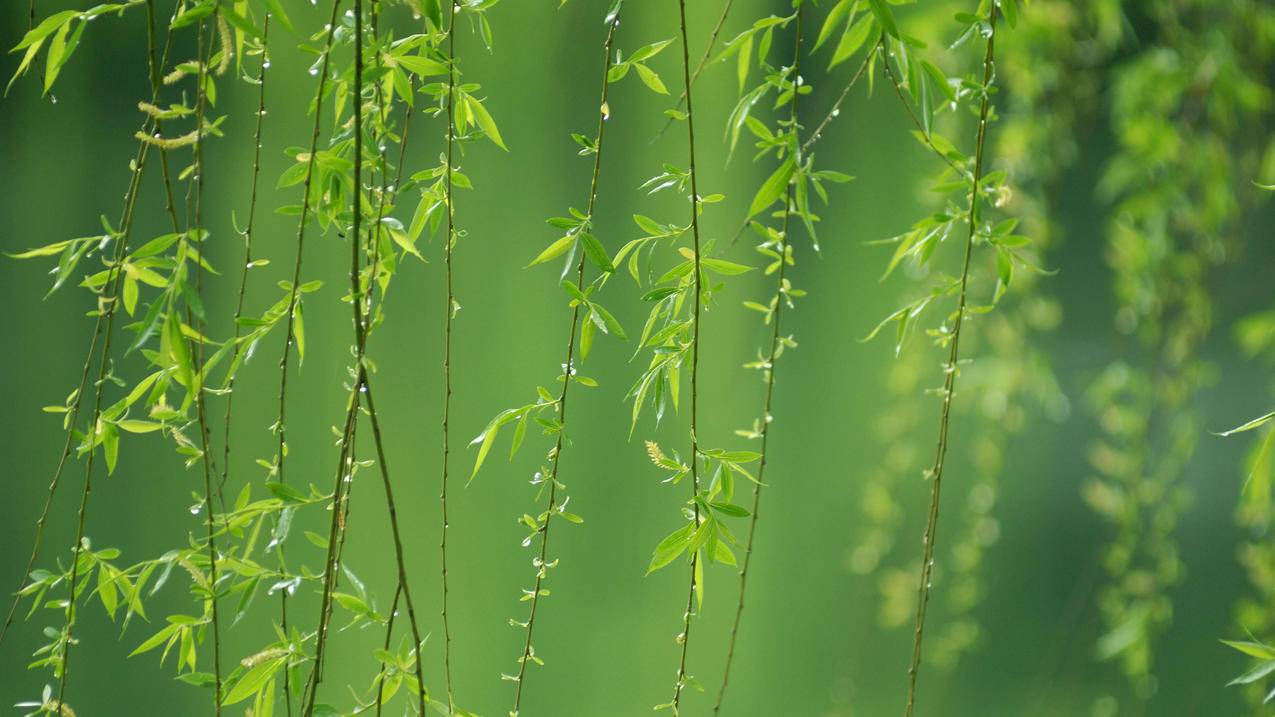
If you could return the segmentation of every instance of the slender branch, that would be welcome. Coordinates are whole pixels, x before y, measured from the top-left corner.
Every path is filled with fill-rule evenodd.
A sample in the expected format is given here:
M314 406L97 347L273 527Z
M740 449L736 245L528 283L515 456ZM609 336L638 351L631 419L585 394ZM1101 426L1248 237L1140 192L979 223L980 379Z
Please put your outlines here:
M785 301L784 292L792 208L795 183L789 182L786 188L781 230L781 243L777 250L780 257L776 280L775 309L772 317L772 332L766 370L766 385L761 433L761 454L756 483L753 487L753 500L743 561L739 572L740 580L739 592L734 619L731 629L722 681L713 710L714 715L719 714L728 686L744 606L747 583L753 550L762 489L768 456L768 443L777 359L781 351L781 317ZM796 166L800 167L803 146L800 141L799 108L798 109L801 64L803 4L797 7L792 72L793 94L790 107L793 158Z
M954 162L935 146L931 138L931 133L926 129L917 116L911 104L905 96L902 84L890 65L887 51L884 33L878 40L878 45L883 56L882 64L885 72L890 80L895 92L912 122L923 138L924 143L943 161L952 169L960 174L961 170Z
M453 288L453 252L455 240L453 189L453 162L456 129L455 116L456 82L455 26L460 7L457 0L452 0L448 29L448 82L446 172L445 181L447 220L447 236L445 246L446 302L445 308L443 369L444 389L442 427L442 457L440 501L441 507L441 531L440 545L442 601L441 614L444 632L443 650L445 682L449 712L455 710L451 663L451 634L448 616L447 532L449 528L447 496L450 443L449 431L450 405L452 390L450 367L454 297Z
M363 31L363 0L354 0L355 26L355 50L354 181L355 192L352 225L351 286L356 338L356 356L358 367L358 381L356 392L366 403L389 515L398 575L395 604L400 593L407 607L410 625L414 639L415 665L419 714L426 714L426 696L422 663L419 652L422 642L408 578L395 501L383 442L378 413L375 408L373 393L366 367L365 359L368 330L368 317L363 315L362 289L360 279L359 242L360 238L363 153L363 58L364 54ZM373 271L366 292L371 295L376 275ZM382 154L382 182L384 182L384 159ZM379 232L379 224L371 236ZM381 700L378 692L378 711ZM377 215L385 208L383 203Z
M563 452L566 432L566 403L575 357L577 332L579 327L582 305L577 303L573 309L564 367L563 386L557 403L559 426L548 478L549 491L544 522L540 529L541 542L535 582L531 599L524 646L516 679L516 691L512 715L519 714L527 664L531 659L533 633L545 574L548 552L550 524L557 507L556 491L561 457ZM598 192L602 153L607 117L599 111L594 146L594 161L586 213L591 222ZM599 107L607 105L609 87L608 74L611 67L611 52L614 36L619 24L619 9L614 17L609 18L608 30L604 44L604 56ZM582 252L576 264L576 284L583 287L586 258Z
M217 596L217 559L215 537L215 508L212 501L214 468L211 463L210 440L204 391L203 339L191 338L190 343L193 362L193 380L189 389L194 395L201 446L209 575L208 585L213 653L214 699L214 714L220 717L222 692L220 623ZM194 232L187 230L187 242L203 236L202 207L205 168L203 162L204 120L207 101L206 89L208 80L207 67L211 57L213 43L209 40L205 49L205 23L201 21L197 33L197 56L199 60L196 95L194 162L193 182L195 195ZM195 261L196 296L202 296L203 261ZM188 302L186 308L187 321L202 335L202 322L197 322Z
M323 100L329 77L329 67L338 12L342 0L333 0L314 103L314 120L303 188L302 206L297 232L296 250L289 299L284 345L280 362L280 383L277 419L273 427L279 436L276 460L277 477L280 483L286 482L285 468L287 451L286 432L287 383L290 353L295 339L295 322L303 257L305 234L311 208L312 186L321 127ZM288 594L284 589L280 594L281 629L287 635L288 625ZM292 716L292 692L289 673L284 671L284 692L287 715ZM279 560L283 562L283 545L278 547ZM333 498L335 502L340 492L340 482ZM343 466L338 466L338 476L343 470Z
M234 338L236 357L240 350L238 346L241 336L240 320L242 316L249 273L253 261L252 248L262 143L262 135L266 106L266 77L269 64L267 51L271 14L265 13L261 43L262 61L256 81L258 88L258 105L254 133L254 146L249 195L249 202L246 226L242 234L244 239L244 251L234 320ZM220 481L223 486L227 482L231 453L231 426L235 379L235 374L230 374L226 387L227 399L223 427L224 438L222 475Z
M383 445L379 419L374 404L372 389L365 367L360 363L361 394L366 402L373 433L379 468L386 497L395 552L395 557L398 574L398 586L396 590L395 606L400 592L407 607L409 622L414 640L415 666L417 681L417 694L419 714L426 715L426 692L420 651L423 641L415 611L406 570L406 565L397 514L397 509L393 493ZM377 705L380 712L381 697L378 690ZM390 633L387 629L386 639L388 643ZM356 6L362 0L355 0Z
M331 514L325 559L324 582L321 600L319 622L316 631L316 647L313 667L305 688L302 703L302 714L306 717L311 717L314 710L318 686L322 678L322 671L339 563L339 547L342 543L348 508L348 485L352 477L354 449L359 401L357 383L351 391L348 398L331 503Z
M68 418L65 423L66 437L62 451L50 482L45 502L35 525L32 547L25 570L19 575L19 585L0 631L0 645L11 626L22 598L21 591L37 559L42 546L43 531L60 481L74 444L74 428L78 423L79 417L96 347L103 333L105 314L98 311L92 336ZM152 88L152 104L157 97L161 81L155 55L155 44L153 0L147 0L148 53L147 57ZM132 207L137 189L133 186L131 178L119 224L122 230L131 223ZM151 146L148 142L139 141L134 166L138 167L134 174L138 175ZM147 114L140 131L144 136L158 130L158 121ZM163 62L166 62L171 41L171 29L163 50ZM34 22L35 1L31 1L32 22Z
M77 524L65 617L64 640L56 704L60 711L65 705L64 699L69 676L69 658L74 640L75 613L79 564L83 549L87 515L87 507L92 491L92 474L104 392L110 365L110 351L123 274L122 267L149 148L149 142L140 141L135 169L128 188L117 242L105 286L109 287L109 294L104 293L98 300L98 321L93 344L96 344L98 332L103 337L97 378L94 383L95 389L94 406L91 420L85 432L88 454L85 465L84 483L77 512ZM160 89L158 73L152 71L152 103L158 98ZM149 26L153 28L153 2L147 2ZM148 48L148 60L153 62L153 40ZM148 124L143 121L144 132ZM35 550L39 548L38 537Z
M723 28L735 0L725 0L719 17L711 33L706 47L698 62L694 71L691 76L691 85L697 82L702 72L705 68L715 47L719 34ZM669 117L652 142L661 138L667 131L672 124L673 118ZM688 96L688 90L684 90L679 97L676 107L679 112L687 102Z
M400 598L404 586L400 583L396 587L395 593L387 621L387 626L382 649L388 651L390 646ZM383 710L383 688L387 665L383 664L378 672L376 683L376 716L381 717ZM418 665L420 661L419 652L416 657Z
M913 717L915 704L917 679L921 662L924 625L930 594L937 523L939 515L941 485L948 442L950 411L958 370L960 336L966 309L968 276L972 252L978 224L978 203L983 167L984 149L990 105L990 87L993 77L995 32L998 9L997 3L991 3L989 19L990 29L983 66L983 88L975 153L975 165L970 197L969 230L965 247L957 310L952 332L949 357L945 369L945 378L935 459L929 474L932 480L931 499L925 534L918 592L913 651L908 672L908 693L905 711L906 717Z
M867 53L856 71L844 87L835 102L820 122L801 145L801 152L806 152L822 137L823 133L832 120L839 115L841 107L851 91L865 72L875 54L875 50ZM794 62L799 65L799 59Z
M330 21L322 57L318 86L314 102L315 119L313 125L305 178L303 183L304 191L300 217L298 224L296 249L291 286L289 290L289 304L285 340L280 366L280 385L278 418L274 427L278 437L277 475L280 482L285 482L286 440L286 402L289 359L295 338L295 318L299 294L300 275L302 266L305 234L311 208L312 188L318 143L321 130L322 105L329 77L329 65L339 6L342 0L333 0Z
M824 132L833 119L839 115L841 107L854 87L865 74L876 52L875 49L866 53L858 68L845 85L835 101L823 118L800 146L801 153L805 153L822 138ZM745 217L738 227L728 246L733 248L748 227L752 217Z
M691 198L691 225L693 241L694 301L693 305L690 386L691 391L690 429L691 449L690 464L694 525L698 528L700 521L699 495L700 487L698 469L699 455L697 429L698 401L698 374L702 279L699 222L699 198L695 157L695 140L686 12L686 0L679 0L679 21L683 53L683 72L686 100L686 119L688 131L688 145ZM686 664L689 645L692 614L697 586L699 550L691 554L690 576L686 610L684 614L683 630L680 637L681 652L674 694L671 704L674 715L678 714L681 696L686 680Z

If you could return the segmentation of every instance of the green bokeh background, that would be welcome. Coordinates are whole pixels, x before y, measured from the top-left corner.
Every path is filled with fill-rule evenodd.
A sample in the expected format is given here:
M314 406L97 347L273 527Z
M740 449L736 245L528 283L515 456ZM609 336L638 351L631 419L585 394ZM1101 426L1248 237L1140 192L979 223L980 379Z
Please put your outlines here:
M738 715L885 715L901 710L911 633L879 626L876 582L849 571L862 477L887 449L870 431L896 400L882 380L893 357L889 343L859 340L902 294L903 282L878 283L887 250L864 242L896 234L932 205L923 185L933 168L894 98L879 90L871 99L857 91L819 146L823 165L857 175L824 213L822 257L801 247L797 282L811 293L784 321L801 344L780 367L766 496L729 711ZM491 13L497 49L488 55L470 33L459 39L467 78L481 84L511 152L475 145L461 162L478 189L458 197L458 222L467 232L456 253L456 291L462 308L455 327L451 601L456 687L464 705L486 716L506 714L522 634L505 624L526 611L517 598L532 574L516 516L533 511L528 480L544 447L534 434L512 465L498 457L465 489L472 453L462 447L496 411L529 399L558 372L569 317L552 268L521 269L553 235L543 219L584 205L590 162L576 156L568 131L593 131L604 4L599 0L507 0ZM1099 117L1079 122L1079 160L1064 176L1059 218L1063 248L1049 259L1061 272L1044 285L1062 301L1065 319L1046 345L1074 409L1061 421L1036 414L1011 444L996 511L1002 535L987 557L988 595L975 611L984 626L980 648L949 671L927 667L920 700L930 715L1086 715L1099 694L1126 694L1116 668L1091 657L1100 622L1084 583L1108 532L1079 497L1095 426L1079 400L1088 381L1111 360L1133 352L1134 340L1115 331L1102 246L1106 208L1092 194L1110 139ZM644 716L672 690L686 577L681 567L642 577L651 547L674 526L684 491L662 486L640 447L644 436L677 445L686 416L670 417L658 431L646 419L630 441L624 393L638 368L629 346L601 336L584 370L602 385L571 400L572 444L562 470L583 525L553 531L554 569L534 644L548 667L531 670L523 716ZM9 252L98 231L98 216L118 214L145 86L143 17L136 11L124 19L99 18L59 81L56 103L38 99L35 79L21 79L0 107L1 249ZM422 627L433 635L426 649L428 684L441 695L438 565L442 290L440 244L422 246L431 263L406 262L386 303L388 319L370 344ZM89 332L85 291L69 289L40 302L48 283L41 264L1 261L3 499L0 503L0 588L16 584L63 435L41 406L60 403L77 378ZM1240 694L1223 686L1245 663L1216 640L1236 635L1230 610L1246 584L1233 552L1240 536L1232 521L1244 443L1204 436L1184 478L1197 496L1177 531L1188 576L1173 592L1177 615L1158 652L1159 689L1145 715L1240 715ZM327 487L335 455L330 428L341 415L350 321L343 303L346 245L312 231L303 276L326 283L307 303L307 356L290 396L290 477ZM119 546L127 559L141 559L203 528L187 509L201 483L157 434L127 440L116 475L97 478L87 528L95 546ZM123 637L98 609L84 610L68 699L81 716L206 713L207 698L146 657L124 658L154 628L135 623ZM613 89L596 233L612 250L635 234L631 213L680 220L684 204L646 197L637 187L665 161L684 163L685 140L677 129L653 144L664 106L631 77ZM1234 318L1270 305L1269 211L1245 226L1244 259L1216 271L1217 327L1205 351L1219 377L1197 400L1205 425L1220 428L1265 411L1269 378L1237 353L1228 332ZM761 324L738 301L763 295L765 280L757 274L735 278L703 323L701 429L706 444L725 444L759 412L762 383L742 365L764 341ZM207 206L214 263L226 271L206 286L211 316L232 314L240 247L229 220L246 209L253 89L226 82L216 111L230 114L225 137L207 145ZM728 240L765 170L742 152L728 163L720 129L736 96L731 69L715 67L696 88L703 189L730 198L705 214L707 236ZM274 335L244 369L236 402L234 481L261 479L252 459L271 456L280 336ZM368 472L354 490L348 560L385 606L392 595L394 569L380 488ZM269 212L298 193L271 189L290 158L267 151L256 250L274 263L254 272L247 305L260 310L290 269L295 220ZM296 53L280 51L272 59L265 147L305 144L312 82ZM710 570L707 601L692 637L691 673L715 690L736 592L733 570ZM24 668L52 611L17 626L0 650L0 705L36 698L47 676ZM368 684L380 631L354 629L336 636L324 689L333 702L346 703L345 683ZM672 2L630 0L616 43L629 49L677 34ZM68 557L82 472L69 469L47 530L45 560ZM252 618L226 632L227 655L243 657L270 639L263 601ZM444 144L441 123L420 118L414 127L408 168L431 165ZM903 543L918 551L927 490L918 472L906 485ZM638 290L622 276L607 286L608 303L633 333L643 319ZM135 238L165 231L155 172L149 174ZM950 486L969 480L969 428L954 422ZM0 41L12 47L26 25L26 2L10 0L0 8ZM695 57L720 5L690 2ZM784 3L739 0L725 35ZM810 106L827 107L851 66L819 80ZM152 620L189 607L172 588L149 609ZM315 28L327 10L292 1L298 24ZM290 554L316 567L321 554L302 539ZM689 693L684 713L705 714L712 696ZM672 50L656 65L672 88L678 85ZM318 608L305 597L293 613L308 622ZM910 441L932 443L928 420ZM299 41L279 30L274 38L289 49ZM6 78L19 58L0 60Z

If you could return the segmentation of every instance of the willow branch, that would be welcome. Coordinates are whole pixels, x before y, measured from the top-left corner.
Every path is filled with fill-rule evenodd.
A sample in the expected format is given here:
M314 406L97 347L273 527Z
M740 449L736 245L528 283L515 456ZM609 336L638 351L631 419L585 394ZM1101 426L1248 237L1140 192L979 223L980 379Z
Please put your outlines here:
M371 424L380 472L385 493L393 540L398 578L398 586L396 590L395 605L400 592L407 607L409 622L414 641L415 669L417 680L417 694L419 714L426 714L426 692L420 651L423 641L419 628L406 570L406 563L397 514L397 509L384 450L378 414L375 408L372 389L365 367L360 362L360 392L364 398ZM378 690L377 705L380 712L381 697ZM387 630L386 638L387 642L391 633ZM355 0L357 5L362 0Z
M444 632L443 650L445 682L449 712L455 710L451 663L451 635L448 614L447 532L449 528L447 496L450 442L449 432L450 404L452 389L450 369L454 297L453 288L453 252L455 241L455 217L453 197L453 161L456 138L455 108L456 84L455 26L460 7L457 0L452 0L448 31L448 80L446 165L445 181L447 220L447 235L445 247L446 299L444 323L444 345L443 368L444 388L442 427L441 506L441 535L440 542L442 605L441 614Z
M931 138L931 133L927 131L915 112L911 104L905 96L901 82L891 67L886 51L885 38L883 34L877 43L884 57L882 64L885 73L890 80L894 90L910 119L922 137L924 142L929 149L953 170L960 174L962 170L949 158L935 146ZM989 47L991 43L989 38Z
M94 321L94 329L68 418L65 423L66 437L59 459L52 476L44 504L35 525L31 551L24 571L20 574L18 587L3 624L0 628L0 645L11 626L22 597L21 592L41 550L43 533L52 504L74 444L74 428L78 422L97 344L101 338L105 324L105 314L99 311ZM151 147L150 143L139 140L134 164L137 168L127 190L119 224L122 230L131 224L132 207L137 189L132 182L140 179L140 170ZM158 96L160 81L155 54L155 40L153 14L153 2L147 2L148 35L148 62L152 88L152 104ZM140 131L145 136L158 130L158 120L147 114ZM163 58L166 63L171 39L171 30L163 50ZM34 21L35 3L31 2L32 23Z
M60 710L65 706L64 697L69 678L69 659L73 640L79 563L83 548L87 516L87 507L92 491L92 475L103 396L109 370L114 321L119 303L119 292L123 275L121 268L125 256L137 199L150 144L140 140L135 168L127 193L117 242L105 286L109 287L108 292L99 297L97 323L93 345L102 336L102 346L95 388L94 405L91 420L85 433L88 450L85 466L84 481L77 512L77 524L69 586L69 597L65 610L64 647L62 656L59 684L56 704ZM158 98L160 87L157 73L152 72L152 102ZM148 23L153 28L153 3L148 2ZM61 462L49 495L50 502L61 468ZM148 61L153 62L153 41L148 50ZM33 556L39 547L38 537ZM144 120L143 124L144 132L148 123Z
M771 413L776 370L776 361L781 351L781 320L784 303L784 290L789 244L789 233L795 183L789 182L786 188L781 230L781 244L777 250L780 257L776 280L776 302L772 322L772 332L766 370L766 385L761 433L761 454L757 478L752 491L753 500L743 559L739 573L740 579L738 599L729 639L722 681L713 710L714 715L719 714L728 686L739 629L745 604L745 597L759 513L760 502L768 456L768 441L771 424ZM790 108L790 118L794 163L800 168L802 147L800 141L798 108L802 35L803 4L797 7L792 73L793 93ZM862 68L850 84L862 73Z
M274 428L278 436L278 444L276 460L277 477L280 483L286 482L285 464L287 451L286 430L287 383L290 353L295 339L295 322L303 257L305 234L311 208L312 188L319 138L321 131L322 105L329 77L329 68L335 28L341 0L333 0L314 103L314 119L304 182L302 206L297 231L296 250L290 289L284 345L280 362L280 382L277 418ZM286 590L280 592L281 627L286 634L288 626L288 598ZM292 716L292 693L289 676L285 670L285 682L284 691L287 714ZM281 544L278 548L281 563L283 560L283 548ZM333 499L337 500L340 490L340 483Z
M217 559L215 537L215 508L212 501L215 470L211 463L210 442L204 388L203 339L191 338L190 343L193 362L193 379L189 390L194 393L200 442L204 488L205 515L209 569L208 597L210 613L213 653L214 701L214 715L221 716L221 649L220 622L217 595ZM207 102L206 88L208 80L207 69L212 51L212 43L205 49L204 27L206 23L201 22L197 34L197 55L199 62L196 96L196 140L194 146L194 182L195 202L193 231L187 231L187 241L203 236L202 205L205 171L203 161L204 119ZM195 261L196 296L202 296L203 261ZM196 322L188 302L186 312L188 324L192 324L198 334L202 335L202 322Z
M263 124L266 111L266 77L269 64L267 51L271 15L267 13L264 18L261 43L262 61L256 81L258 88L258 104L254 132L254 146L249 195L249 202L246 226L243 232L244 251L234 319L234 338L236 357L240 349L238 345L241 337L240 320L243 313L249 271L253 262L252 245L260 168ZM224 440L221 482L224 487L228 477L231 452L231 426L235 379L235 374L230 374L226 385L227 397L223 426Z
M694 71L691 76L691 85L697 82L702 72L706 67L714 49L719 35L723 28L735 0L725 0L719 17L711 33L706 47L698 62ZM675 109L680 111L687 102L688 98L688 90L684 90L680 95ZM665 134L673 122L673 118L669 117L657 135L652 141L656 141Z
M515 680L516 688L514 704L511 714L517 714L520 709L527 664L531 659L533 634L546 568L548 553L550 524L557 508L556 492L561 458L565 446L566 404L575 357L577 332L579 327L582 305L577 303L573 310L564 366L563 386L557 403L559 427L554 447L548 479L549 490L544 521L540 529L541 541L536 577L531 599L523 649L518 672ZM603 144L607 117L599 110L594 146L594 159L586 215L592 220L598 192ZM611 67L611 52L614 36L619 24L618 9L616 16L611 18L604 44L602 77L599 107L606 107L609 87L608 74ZM582 252L576 264L576 286L583 286L586 257Z
M914 714L917 680L922 657L923 632L930 594L937 524L939 515L941 485L948 443L951 404L958 372L959 345L967 301L967 289L972 252L978 224L978 202L983 169L984 149L990 105L990 86L993 78L995 29L998 7L992 2L989 19L990 29L983 66L983 86L975 153L975 165L970 197L969 230L965 247L957 310L952 333L949 357L945 369L945 378L935 459L929 474L932 481L930 505L925 534L919 584L912 657L908 671L908 692L905 715L910 717Z
M859 81L865 74L876 52L876 48L865 54L864 58L855 72L848 81L829 110L801 144L800 149L801 153L807 153L822 137L829 124L839 115L841 107ZM728 246L733 247L748 227L752 216L745 218L739 225ZM799 65L798 59L793 66Z
M691 393L690 428L691 450L690 469L692 480L692 502L694 522L697 529L700 523L698 462L699 458L697 427L698 405L698 374L702 279L699 222L699 198L695 157L695 140L686 12L686 0L679 0L679 21L683 53L683 73L685 90L691 200L691 225L693 241L694 302L693 306L690 384ZM677 714L686 677L686 667L693 607L697 585L699 550L691 554L690 576L687 602L681 639L681 652L672 705L673 714Z
M807 152L822 136L824 131L834 118L838 116L842 105L865 72L875 54L875 50L867 53L856 71L844 87L835 102L819 123L801 145L801 152ZM799 59L795 61L794 67L799 66Z

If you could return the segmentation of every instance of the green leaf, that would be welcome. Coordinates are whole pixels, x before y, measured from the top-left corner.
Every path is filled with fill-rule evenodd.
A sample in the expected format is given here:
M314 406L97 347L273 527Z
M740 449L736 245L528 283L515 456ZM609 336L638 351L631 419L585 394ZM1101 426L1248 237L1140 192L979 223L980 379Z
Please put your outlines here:
M714 510L729 516L738 517L746 517L751 514L748 510L740 506L729 503L721 502L712 502L710 504Z
M1265 660L1275 660L1275 648L1258 642L1221 640L1222 643L1250 656Z
M658 74L643 64L635 64L634 67L639 77L646 86L658 94L667 95L668 91Z
M478 125L489 138L501 149L508 151L494 120L479 100L471 95L466 94L465 98L468 106L473 114Z
M872 14L866 14L849 27L840 39L829 64L829 69L833 68L850 58L862 47L877 26L878 22Z
M1249 421L1235 428L1221 432L1215 432L1215 435L1226 437L1235 434L1255 429L1275 419L1275 412L1271 412Z
M689 539L692 534L692 524L687 524L665 537L656 547L646 573L648 575L668 565L684 552L689 544Z
M627 335L622 326L609 311L600 305L592 302L590 305L594 316L601 320L601 328L606 332L615 335L623 340L627 340Z
M754 267L723 260L719 259L705 258L701 258L701 265L709 270L719 274L728 275L737 275L752 271Z
M898 27L888 6L884 0L868 0L873 14L880 22L884 30L889 34L897 38L900 38Z
M856 0L839 0L839 2L829 11L821 28L811 52L817 51L822 44L827 40L840 22L849 15L850 10L854 4Z
M568 251L575 242L575 235L568 234L562 237L551 244L536 257L531 263L527 265L528 268L554 259Z
M790 181L795 168L795 160L790 156L785 162L771 174L759 189L750 206L749 217L754 216L769 207L783 195Z
M223 701L222 705L231 705L249 698L258 692L286 662L286 656L265 660L256 664L246 672L226 695Z
M582 231L579 235L583 245L585 253L589 260L597 266L602 272L610 273L614 272L615 268L602 244L592 234Z
M449 70L447 64L416 55L405 55L394 57L395 62L409 71L421 77L447 75Z

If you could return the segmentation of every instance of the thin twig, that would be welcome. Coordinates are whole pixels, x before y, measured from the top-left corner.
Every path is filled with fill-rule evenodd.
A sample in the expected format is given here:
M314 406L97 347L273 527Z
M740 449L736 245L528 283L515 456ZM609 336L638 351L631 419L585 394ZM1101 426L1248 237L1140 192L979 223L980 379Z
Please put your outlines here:
M800 149L802 153L807 153L810 148L822 138L824 132L833 119L839 115L841 107L853 89L864 75L876 52L875 48L866 54L855 73L851 77L838 96L836 100L820 122L801 145ZM750 215L742 221L733 236L727 247L733 247L748 227L752 218Z
M303 184L303 199L298 228L292 280L289 291L289 300L284 344L280 364L279 408L274 426L278 436L278 444L276 460L277 477L280 483L286 482L285 468L287 448L286 431L287 380L290 354L295 337L295 319L303 257L305 234L311 206L312 186L321 126L323 100L329 76L329 67L335 29L341 0L333 0L321 65L320 75L313 105L315 116L313 125L305 178ZM288 628L288 594L284 589L280 594L281 628L286 635ZM284 693L287 715L292 716L292 692L289 673L285 670L284 681ZM279 560L283 563L283 545L278 545ZM340 491L340 483L333 499L335 501Z
M32 547L25 570L19 575L19 585L0 631L0 645L11 626L22 597L21 591L39 555L42 545L43 531L66 464L71 454L74 443L74 429L78 422L84 395L97 345L103 332L105 317L104 312L99 312L95 319L95 326L68 418L64 424L66 431L66 439L58 462L50 482L44 505L35 525ZM157 97L160 79L155 56L153 10L153 0L147 1L148 34L148 62L152 88L152 104ZM122 228L131 221L132 209L129 202L134 200L135 188L130 184L119 224ZM150 143L139 140L134 166L140 167L149 151ZM158 130L159 121L147 115L143 122L140 132L146 136ZM162 52L166 63L171 39L171 29ZM32 0L31 9L33 22L36 3Z
M576 341L582 306L578 302L573 309L564 367L563 386L558 399L558 416L559 426L548 477L549 492L544 522L540 529L541 543L535 582L531 598L524 645L518 672L515 680L516 688L514 704L511 714L519 714L527 664L531 660L533 632L545 574L548 552L550 523L557 509L556 492L561 457L565 447L566 425L566 401L575 359ZM592 221L598 192L603 142L606 128L606 116L599 110L594 146L594 160L586 214ZM611 52L614 36L619 24L619 8L613 17L609 18L607 35L604 43L602 79L599 107L606 107L609 87L608 75L611 65ZM585 255L581 253L576 266L576 286L584 286Z
M317 696L317 690L322 678L323 661L339 565L339 546L343 538L347 512L348 479L352 477L355 431L359 403L358 385L354 385L348 398L331 503L331 514L325 559L324 578L319 621L316 631L316 646L313 667L305 688L302 701L302 714L306 717L312 716Z
M406 604L409 621L414 641L415 666L419 715L426 714L426 692L420 651L423 641L415 611L406 570L406 565L397 514L397 509L392 489L382 438L378 415L375 408L372 390L365 367L360 363L361 392L366 402L373 433L375 447L388 509L398 575L398 586L396 590L395 605L400 592ZM378 713L381 700L378 691ZM362 0L355 0L356 6ZM389 630L385 638L389 640Z
M397 614L399 600L404 586L400 582L396 588L387 620L387 626L383 643L383 650L388 651L390 646L393 629ZM386 664L381 664L376 682L376 716L381 717L383 709L384 683L386 671ZM421 655L417 654L416 658L418 663Z
M695 157L695 143L687 26L686 19L686 0L679 0L680 29L683 51L683 71L686 100L686 119L688 131L688 145L691 198L691 224L693 243L694 301L693 305L690 386L691 409L690 414L690 469L692 481L692 501L694 524L698 530L700 522L699 494L700 488L698 470L699 457L697 427L698 403L698 371L701 304L701 251L699 225L699 198ZM686 668L691 622L697 584L699 550L691 554L689 588L682 632L680 636L681 652L672 705L673 715L678 713L682 691L686 681Z
M801 145L801 152L806 152L821 138L824 131L833 119L838 116L842 105L855 85L864 74L876 51L874 50L867 53L854 74L843 88L837 99L824 117ZM795 66L799 66L799 60L795 62Z
M746 544L739 574L740 578L739 592L735 614L730 633L722 681L713 710L714 715L719 714L726 694L745 602L745 596L759 512L760 501L768 455L767 447L771 422L772 399L775 381L776 361L781 351L781 315L786 299L784 295L785 276L789 246L789 233L795 183L789 182L786 188L784 210L780 234L781 242L777 250L780 257L776 280L775 309L772 317L772 333L766 371L766 385L761 434L761 454L756 483L753 487L753 499ZM802 163L798 106L801 50L803 4L797 7L792 71L793 93L790 109L790 119L793 142L793 160L798 168Z
M952 169L960 174L961 170L954 162L935 146L931 138L931 133L927 131L917 116L911 104L904 95L904 91L900 81L890 65L884 34L878 42L883 58L882 64L885 72L890 80L895 92L912 122L922 137L925 144L943 161Z
M191 338L190 343L193 366L193 378L188 390L194 393L202 458L209 572L208 597L210 612L213 654L214 700L214 715L221 716L221 649L220 624L217 594L217 559L215 539L215 508L213 504L213 478L215 471L211 461L210 440L204 391L203 339ZM187 242L203 236L202 207L205 168L203 163L204 119L207 101L207 67L210 61L213 43L209 39L206 50L204 32L206 23L201 22L197 31L197 56L199 60L196 95L194 162L193 184L195 196L193 233L188 227ZM198 259L195 263L196 285L196 296L202 296L203 261ZM187 321L199 335L203 335L202 322L197 322L188 302L186 308Z
M262 143L262 133L266 106L266 76L269 65L268 56L268 40L271 15L265 13L261 42L262 60L257 80L258 90L258 106L254 134L254 146L249 195L249 202L246 226L243 232L244 250L236 308L233 321L235 353L238 357L241 334L240 320L243 313L249 271L253 262L252 248ZM231 426L235 379L236 375L232 373L229 377L226 386L227 399L224 417L223 461L221 483L223 488L228 478L231 450Z
M969 231L965 247L957 310L952 331L949 357L945 369L945 378L935 459L929 474L932 481L931 499L925 534L918 592L913 651L908 672L908 693L905 711L906 717L913 717L915 704L917 679L921 662L924 625L930 595L937 523L939 515L941 483L948 442L950 411L958 369L960 335L966 310L967 288L972 252L978 224L978 203L983 166L983 156L990 105L990 85L993 78L995 29L998 9L996 4L992 2L989 18L990 29L983 66L983 91L975 152L975 164L971 190L969 214Z
M719 17L710 35L708 43L696 66L691 78L691 85L697 82L702 72L705 68L711 56L720 32L723 28L735 0L725 0ZM652 143L660 139L667 131L674 121L674 117L669 117L657 135L652 139ZM684 90L679 97L676 108L679 112L687 102L688 91Z
M451 634L448 616L447 532L449 528L447 496L450 442L449 437L450 402L452 391L450 364L454 299L453 286L453 251L455 240L453 190L453 162L456 129L455 118L456 81L455 26L460 7L457 0L452 0L448 28L448 59L447 138L445 184L446 189L447 231L445 247L446 299L445 309L443 370L444 388L442 426L442 456L440 501L441 507L441 533L440 544L442 601L441 614L444 633L443 650L445 682L449 712L455 711L451 663Z
M98 320L105 314L105 324L98 322L103 340L95 388L94 407L90 423L85 432L88 451L85 467L84 483L77 512L77 524L65 617L64 645L56 705L60 709L65 705L64 698L69 676L69 657L73 641L78 570L83 547L87 516L87 507L92 491L92 475L97 439L98 425L102 412L102 401L110 365L110 351L123 274L121 267L127 251L127 244L150 144L142 140L138 151L136 167L126 194L125 205L114 255L105 286L110 287L109 294L98 297ZM158 72L152 75L152 102L159 96ZM153 3L147 2L148 19L153 28ZM148 50L148 57L153 58L153 43Z

